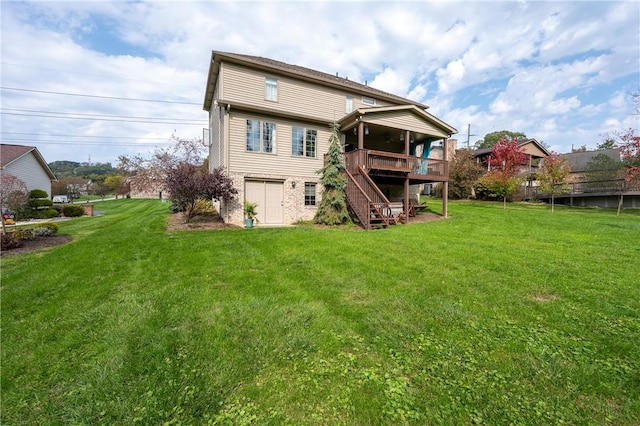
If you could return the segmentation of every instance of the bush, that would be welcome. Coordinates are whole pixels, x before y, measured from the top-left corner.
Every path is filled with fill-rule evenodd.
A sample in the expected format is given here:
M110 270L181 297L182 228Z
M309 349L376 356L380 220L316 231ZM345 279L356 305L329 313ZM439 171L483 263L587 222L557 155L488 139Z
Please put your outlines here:
M36 225L35 230L37 231L42 228L48 230L52 233L50 235L58 233L59 229L59 226L55 223L49 222L45 222L47 223L43 223Z
M53 232L48 228L44 227L36 227L38 228L34 228L33 233L35 237L45 237L52 236Z
M77 205L65 205L63 208L63 212L64 216L69 217L79 217L83 215L84 211L82 207Z
M30 199L28 203L29 206L34 209L39 209L45 207L49 207L53 206L53 202L51 200L42 198L40 199Z
M195 203L193 211L194 216L213 216L217 213L215 207L210 199L198 199Z
M16 248L22 246L22 241L18 240L14 235L14 233L9 233L5 234L0 234L0 249L4 251L4 250L8 250Z
M35 237L34 232L32 228L21 228L14 231L13 230L13 235L17 240L22 241L29 241L35 239Z
M58 212L58 216L62 215L63 211L63 206L58 204L54 204L52 207L52 209L56 210Z
M29 198L32 199L43 199L41 198L47 199L49 194L45 191L40 189L34 189L29 192Z
M35 219L49 219L54 217L58 217L60 214L56 209L50 208L52 209L40 210L32 211L31 217Z

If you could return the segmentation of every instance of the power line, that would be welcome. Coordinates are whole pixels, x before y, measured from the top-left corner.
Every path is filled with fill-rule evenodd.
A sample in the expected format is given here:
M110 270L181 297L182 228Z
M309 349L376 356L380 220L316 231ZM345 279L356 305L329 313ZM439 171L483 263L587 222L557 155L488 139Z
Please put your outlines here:
M91 117L123 118L130 119L153 120L166 120L187 121L192 120L187 118L179 118L171 117L173 118L153 117L127 116L116 115L98 114L88 113L68 112L46 111L36 110L32 110L9 108L0 108L0 110L22 112L37 113L41 114L70 115L75 115Z
M34 114L13 113L5 112L0 112L2 115L25 116L29 117L52 118L64 119L85 120L119 122L143 123L162 124L173 124L192 125L196 125L200 126L203 125L203 122L185 122L163 121L137 120L119 119L83 117L67 117L54 115Z
M59 95L83 97L105 99L119 100L134 101L144 102L165 103L173 104L196 105L201 105L200 103L186 102L177 101L159 100L155 100L136 98L130 98L118 97L106 96L94 95L80 94L64 92L58 92L38 90L19 88L0 86L0 89L5 90L39 93Z
M158 145L166 144L170 143L170 141L155 143L146 142L136 143L128 142L130 143L104 142L78 141L69 142L57 141L36 140L30 139L9 139L7 140L3 140L3 143L11 143L22 144L19 142L29 142L33 144L54 145L66 145L89 146L106 146L110 147L119 146L129 146L150 147Z
M123 136L109 136L87 135L80 135L58 134L43 134L39 133L17 132L12 132L0 131L0 134L14 135L31 136L40 137L38 136L59 137L88 138L94 138L117 139L123 139L146 140L168 140L168 137L145 137Z

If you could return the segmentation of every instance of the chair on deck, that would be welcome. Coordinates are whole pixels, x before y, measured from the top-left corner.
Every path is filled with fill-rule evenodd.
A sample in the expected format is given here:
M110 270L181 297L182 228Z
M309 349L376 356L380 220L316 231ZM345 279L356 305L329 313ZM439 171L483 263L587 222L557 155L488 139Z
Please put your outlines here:
M427 203L422 204L418 203L417 203L412 199L410 199L409 206L409 216L411 217L415 217L417 213L421 213L427 209L428 207Z

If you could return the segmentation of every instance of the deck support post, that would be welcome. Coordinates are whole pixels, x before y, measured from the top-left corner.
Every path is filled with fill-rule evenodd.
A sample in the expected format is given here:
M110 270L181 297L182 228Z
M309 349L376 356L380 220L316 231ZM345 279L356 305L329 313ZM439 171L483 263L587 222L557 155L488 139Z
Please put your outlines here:
M405 177L404 188L404 204L403 208L404 212L404 223L407 224L409 220L410 197L410 193L409 176ZM410 149L410 131L405 129L404 134L404 141L405 143L404 154L409 157Z
M448 176L444 176L447 180L443 182L442 195L442 216L447 219L448 216ZM443 159L445 162L449 160L448 157L448 138L443 139Z
M403 203L404 219L404 223L407 224L409 220L409 215L410 201L409 196L410 190L409 179L408 175L405 179L404 184L404 196Z
M363 121L359 121L358 126L358 132L357 130L358 136L358 149L363 151L364 147L364 123Z

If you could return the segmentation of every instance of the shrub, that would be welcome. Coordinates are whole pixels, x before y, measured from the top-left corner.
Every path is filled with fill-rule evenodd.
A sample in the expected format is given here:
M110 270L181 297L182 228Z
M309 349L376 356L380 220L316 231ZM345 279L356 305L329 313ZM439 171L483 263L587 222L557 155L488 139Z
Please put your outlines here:
M0 249L4 251L4 250L8 250L22 246L22 242L15 237L13 232L5 234L0 234Z
M79 217L83 215L84 211L82 207L77 205L65 205L63 208L63 212L64 216L69 217Z
M52 236L53 232L48 228L44 227L37 227L33 229L33 233L35 237L45 237Z
M52 209L56 210L58 212L58 216L60 216L63 212L63 207L62 205L54 204L52 207Z
M47 229L52 233L50 234L54 234L58 233L59 227L56 223L49 222L43 223L42 223L35 226L36 231L41 228Z
M14 231L13 230L13 235L17 240L22 241L29 241L34 239L35 237L34 233L33 228L21 228Z
M194 216L212 216L216 214L216 210L211 200L209 199L197 199L194 205L193 212Z
M35 210L46 208L52 208L50 207L54 205L52 201L48 199L41 198L39 199L30 199L28 203L29 207L30 207Z
M46 191L39 189L34 189L29 192L29 198L32 199L37 199L48 198L48 194Z
M58 217L60 215L58 211L52 208L50 209L32 211L31 217L37 219L49 219L54 217Z

